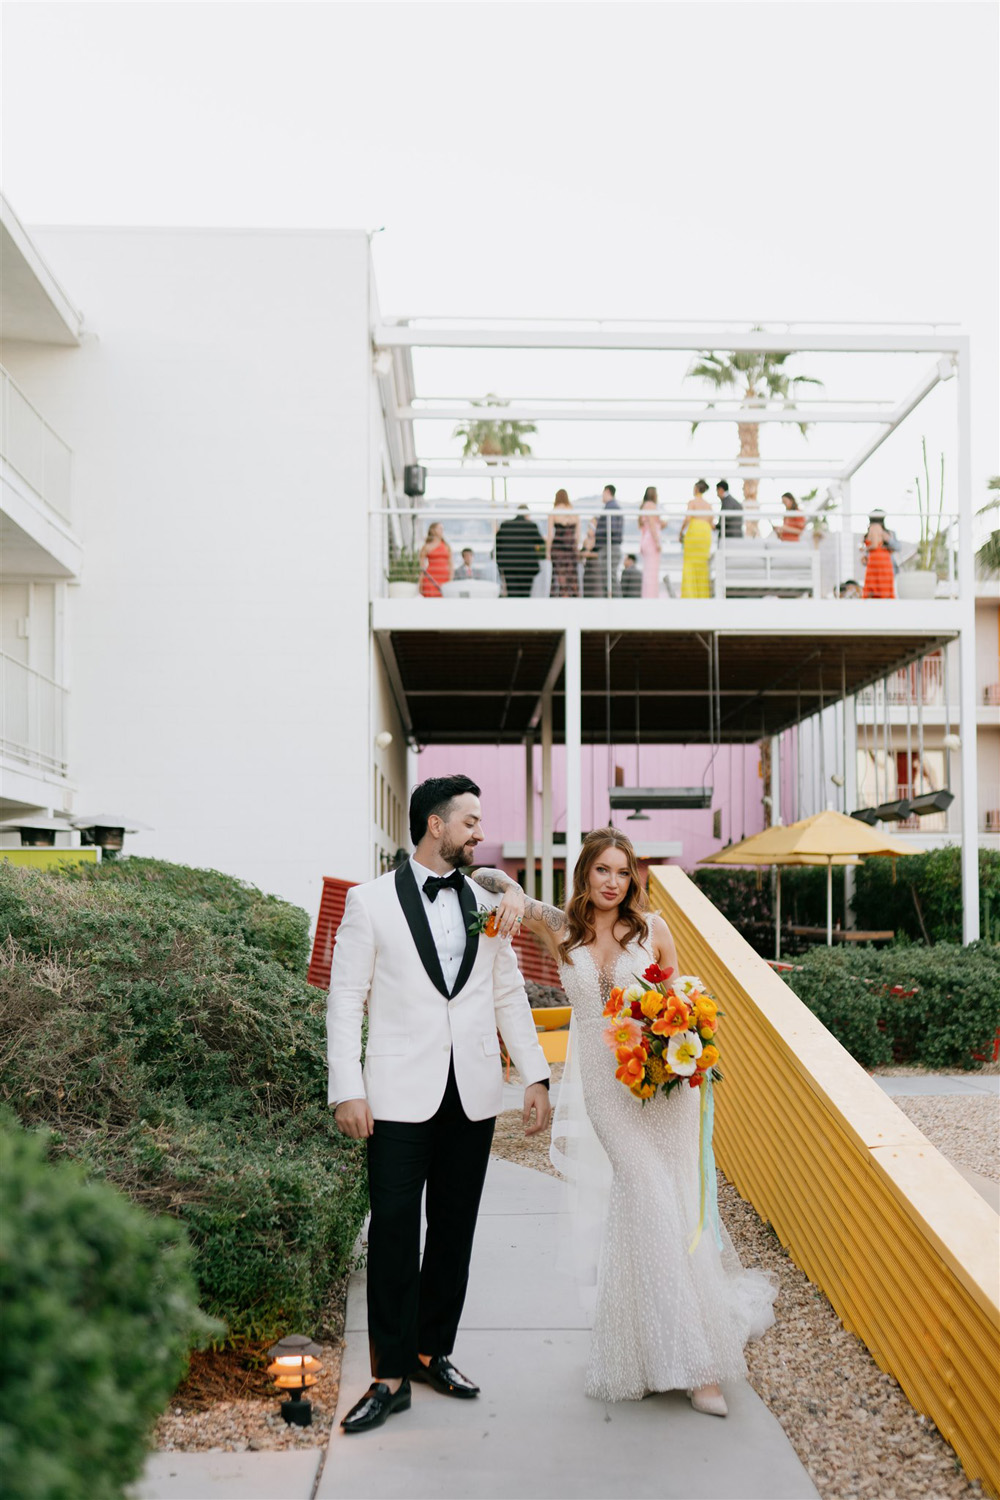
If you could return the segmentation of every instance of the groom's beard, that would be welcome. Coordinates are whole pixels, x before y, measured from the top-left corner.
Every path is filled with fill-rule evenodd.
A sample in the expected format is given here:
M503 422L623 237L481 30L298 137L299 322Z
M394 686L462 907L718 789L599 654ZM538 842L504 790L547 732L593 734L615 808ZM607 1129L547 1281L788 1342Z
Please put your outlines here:
M443 839L440 854L442 859L456 869L462 869L471 862L471 857L474 851L464 844L457 845Z

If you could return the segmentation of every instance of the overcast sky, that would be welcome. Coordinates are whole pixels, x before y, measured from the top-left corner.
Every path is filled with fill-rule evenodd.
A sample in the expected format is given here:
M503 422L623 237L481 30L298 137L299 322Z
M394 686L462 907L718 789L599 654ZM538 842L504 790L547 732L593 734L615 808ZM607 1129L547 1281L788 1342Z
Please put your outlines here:
M998 165L995 3L755 3L445 3L173 3L3 4L3 190L24 223L383 227L373 246L383 312L672 318L958 320L974 337L976 390L973 471L977 485L996 469ZM507 388L540 395L533 375L505 366ZM947 420L928 415L933 443L948 443ZM830 394L881 394L852 388L851 371ZM426 378L448 384L449 370L426 364ZM791 432L769 451L797 452Z

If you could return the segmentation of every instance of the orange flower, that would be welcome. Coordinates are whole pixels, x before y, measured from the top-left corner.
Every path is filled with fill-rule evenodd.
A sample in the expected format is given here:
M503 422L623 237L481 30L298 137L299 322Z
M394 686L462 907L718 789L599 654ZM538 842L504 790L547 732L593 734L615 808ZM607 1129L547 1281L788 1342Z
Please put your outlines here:
M602 1014L606 1017L617 1017L622 1005L624 997L624 991L620 988L616 987L611 989L608 1001Z
M648 1098L654 1095L656 1091L655 1087L651 1084L635 1084L631 1086L631 1091L637 1098L644 1099Z
M701 1086L704 1082L705 1074L697 1070L689 1077L688 1082L689 1086L693 1088Z
M718 1049L713 1045L704 1047L701 1055L697 1060L696 1067L700 1070L706 1071L712 1067L718 1062L720 1054Z
M612 1050L637 1047L641 1043L642 1033L641 1025L630 1017L626 1017L613 1023L604 1030L603 1037L606 1045Z
M483 930L486 937L491 938L498 936L499 926L498 910L494 909L490 913Z
M647 1055L646 1049L641 1046L619 1048L616 1055L620 1065L616 1071L616 1078L630 1088L634 1085L642 1083Z
M657 1017L663 1009L666 1002L663 995L656 991L650 990L645 992L640 1003L643 1015L650 1019Z
M652 1028L653 1034L671 1036L687 1030L690 1017L690 1012L684 1002L673 995L669 995L666 999L664 1012L653 1023Z

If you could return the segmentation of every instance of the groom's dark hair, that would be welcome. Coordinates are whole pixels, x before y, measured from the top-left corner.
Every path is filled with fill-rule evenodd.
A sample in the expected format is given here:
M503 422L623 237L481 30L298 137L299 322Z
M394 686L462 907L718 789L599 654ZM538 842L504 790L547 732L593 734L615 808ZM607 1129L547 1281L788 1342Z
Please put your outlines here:
M415 848L427 831L429 816L436 815L446 819L452 801L457 797L466 794L480 795L480 788L468 776L460 775L429 778L415 787L411 795L409 807L409 826L411 841Z

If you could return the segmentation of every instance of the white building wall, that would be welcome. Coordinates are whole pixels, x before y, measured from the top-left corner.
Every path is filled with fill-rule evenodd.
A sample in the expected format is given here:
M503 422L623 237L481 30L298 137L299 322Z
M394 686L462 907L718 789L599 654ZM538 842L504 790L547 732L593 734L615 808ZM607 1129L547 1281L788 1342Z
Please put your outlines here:
M121 811L153 826L153 832L129 839L128 850L228 871L316 911L324 873L362 880L371 874L371 830L366 516L370 481L370 261L364 233L89 230L37 231L36 243L85 311L88 333L78 350L7 344L2 361L74 448L74 516L85 543L85 562L68 629L75 812Z

